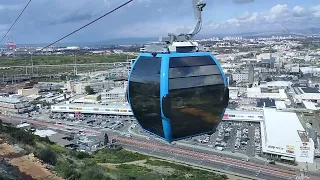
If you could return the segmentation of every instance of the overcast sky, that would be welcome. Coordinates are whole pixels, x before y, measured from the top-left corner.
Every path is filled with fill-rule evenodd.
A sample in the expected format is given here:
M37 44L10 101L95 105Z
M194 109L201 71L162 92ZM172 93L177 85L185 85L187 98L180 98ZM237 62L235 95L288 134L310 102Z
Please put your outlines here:
M320 0L206 0L208 6L204 8L203 16L204 26L200 34L205 34L245 32L272 30L280 30L284 28L315 27L319 26L320 18ZM113 38L132 37L155 37L164 36L169 32L188 32L194 25L194 21L191 0L134 0L131 4L95 23L63 41L64 42L89 42L102 41ZM122 4L126 0L33 0L20 19L4 41L5 42L9 40L18 43L49 43L61 37L93 19L98 17L113 8ZM0 0L0 35L3 35L29 0Z

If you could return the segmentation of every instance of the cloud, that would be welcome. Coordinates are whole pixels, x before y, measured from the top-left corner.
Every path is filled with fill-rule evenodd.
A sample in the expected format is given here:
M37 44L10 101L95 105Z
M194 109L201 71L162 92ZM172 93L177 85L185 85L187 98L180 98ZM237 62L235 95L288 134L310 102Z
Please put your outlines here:
M205 31L213 31L217 32L222 31L226 32L226 31L230 32L243 31L264 31L283 30L283 26L287 26L291 28L298 28L310 26L314 25L319 27L320 15L320 6L314 6L307 9L300 6L296 6L290 9L287 4L279 4L272 7L269 11L261 12L245 12L242 16L235 18L228 19L221 23L211 23L204 27Z
M252 3L255 1L253 0L232 0L234 3L239 4L243 4Z
M7 10L17 10L21 8L21 5L14 5L0 4L0 11Z
M96 17L97 17L97 14L95 13L89 12L77 11L72 13L71 13L59 18L48 21L48 24L53 25L68 23L81 22L87 20L91 20Z

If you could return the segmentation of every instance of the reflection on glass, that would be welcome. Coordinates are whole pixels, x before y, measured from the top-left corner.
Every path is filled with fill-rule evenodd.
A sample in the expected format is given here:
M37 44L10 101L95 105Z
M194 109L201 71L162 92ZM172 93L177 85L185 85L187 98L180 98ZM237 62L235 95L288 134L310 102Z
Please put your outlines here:
M171 117L172 115L171 122L172 135L174 139L180 138L197 134L212 131L219 121L223 110L226 107L223 105L224 85L220 85L218 86L213 86L199 87L186 89L182 89L170 90L171 104Z
M221 75L211 75L207 76L200 76L194 77L178 78L170 79L169 82L169 89L181 89L188 88L205 86L212 85L220 85L224 83Z
M186 67L170 68L169 71L169 78L190 77L195 76L215 75L221 74L221 73L217 65L208 65L206 66L202 66Z
M170 115L172 134L173 139L181 138L198 134L212 131L214 127L218 124L221 119L221 114L226 106L224 102L225 88L223 78L221 73L214 61L210 56L202 56L198 57L186 57L170 58L169 79L169 93L171 101L171 110Z
M164 137L162 125L161 111L160 106L160 75L159 75L161 64L161 59L153 57L140 57L133 68L130 78L129 87L129 96L132 109L135 116L143 128L151 132L160 136Z
M190 56L188 57L171 57L170 59L169 66L170 68L183 67L201 66L210 65L216 65L216 64L212 58L210 57L212 56Z

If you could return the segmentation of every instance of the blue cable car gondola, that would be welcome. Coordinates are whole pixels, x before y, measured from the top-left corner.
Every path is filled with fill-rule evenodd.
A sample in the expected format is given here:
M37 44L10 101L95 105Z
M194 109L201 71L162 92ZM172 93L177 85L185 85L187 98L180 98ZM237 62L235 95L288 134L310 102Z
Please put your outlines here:
M169 45L163 46L152 46L146 47L146 52L140 54L133 64L129 77L128 82L127 98L133 113L140 125L144 130L170 142L203 134L212 134L222 119L225 110L228 105L229 97L229 91L227 87L226 78L218 62L210 52L199 52L199 46L194 42L188 40L199 31L202 17L198 15L200 20L195 28L194 33L176 36L171 34L168 39L163 40ZM194 1L196 9L200 14L205 4Z

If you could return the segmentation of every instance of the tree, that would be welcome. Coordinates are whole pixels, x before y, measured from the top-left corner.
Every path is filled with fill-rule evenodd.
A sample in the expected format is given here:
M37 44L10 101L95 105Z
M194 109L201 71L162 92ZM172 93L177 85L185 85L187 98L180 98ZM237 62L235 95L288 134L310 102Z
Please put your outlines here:
M79 180L80 178L80 174L75 170L76 168L66 160L62 161L60 161L56 164L55 169L55 170L59 175L64 177L65 179L72 180Z
M101 99L101 95L98 95L97 100L98 101L102 100Z
M87 86L86 85L85 90L88 95L90 95L94 94L94 90L89 86Z
M57 161L57 158L55 152L49 148L45 147L47 148L43 148L41 149L35 154L38 158L51 165L55 165Z
M106 175L105 171L102 167L98 166L94 165L96 166L86 167L86 168L83 172L81 176L81 180L88 180L92 179L103 180L110 180L111 178Z
M269 77L268 76L265 80L265 81L270 82L273 80Z

